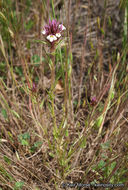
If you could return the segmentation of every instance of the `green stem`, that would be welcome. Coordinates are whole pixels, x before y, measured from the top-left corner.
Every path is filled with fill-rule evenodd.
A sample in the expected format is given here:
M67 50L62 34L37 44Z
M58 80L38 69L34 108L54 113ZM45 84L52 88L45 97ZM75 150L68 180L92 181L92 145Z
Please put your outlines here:
M54 92L55 78L55 45L51 46L51 51L50 49L51 55L51 60L52 64L51 73L51 90L52 104L52 115L53 119L54 127L56 127L56 119L55 115L54 102Z
M55 50L55 46L51 46L51 51L50 49L51 55L51 60L52 64L51 73L51 89L53 92L55 80L55 53L54 55Z

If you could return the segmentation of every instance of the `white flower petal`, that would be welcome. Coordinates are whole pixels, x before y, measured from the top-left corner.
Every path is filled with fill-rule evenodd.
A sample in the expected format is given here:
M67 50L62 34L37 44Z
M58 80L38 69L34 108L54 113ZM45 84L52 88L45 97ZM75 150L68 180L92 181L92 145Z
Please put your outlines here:
M56 33L56 37L59 38L61 37L61 34L60 33Z
M60 29L62 26L62 30L66 30L66 27L64 25L60 24L59 27Z
M62 30L66 30L66 28L63 24L62 26Z
M42 34L45 35L46 33L45 29L44 31L43 29Z
M54 36L54 40L57 40L56 36Z
M52 42L57 40L57 37L54 35L48 35L47 37L47 41L48 39L51 43Z

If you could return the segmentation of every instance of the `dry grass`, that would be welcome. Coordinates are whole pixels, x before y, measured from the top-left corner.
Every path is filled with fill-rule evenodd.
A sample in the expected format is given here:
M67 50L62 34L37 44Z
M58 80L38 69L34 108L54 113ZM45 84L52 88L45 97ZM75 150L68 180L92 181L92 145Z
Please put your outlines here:
M0 104L0 190L16 190L20 189L27 190L75 189L81 189L80 184L89 184L90 186L82 189L96 189L95 184L113 184L118 185L118 189L127 189L128 182L128 132L128 86L127 48L128 6L127 1L102 1L79 0L73 1L69 0L47 1L32 1L28 0L16 1L6 0L1 2L0 9L0 28L1 32L0 37ZM41 32L43 25L47 22L49 17L53 18L54 16L61 22L63 22L67 29L63 43L57 47L55 54L51 54L50 49L44 42ZM111 189L103 186L97 189ZM54 83L54 70L56 71ZM53 67L50 65L54 62Z

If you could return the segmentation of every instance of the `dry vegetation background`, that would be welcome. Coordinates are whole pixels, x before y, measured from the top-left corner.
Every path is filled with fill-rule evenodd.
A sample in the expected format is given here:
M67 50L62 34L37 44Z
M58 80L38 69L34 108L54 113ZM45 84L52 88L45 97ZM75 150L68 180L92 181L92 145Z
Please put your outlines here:
M128 189L128 77L128 67L127 63L128 59L127 35L128 19L128 2L124 0L53 0L1 0L0 3L0 109L0 190L17 190L21 189L25 190L82 189L111 189L106 187L101 187L95 188L96 184L115 184L114 189ZM56 79L53 93L50 88L51 82L51 56L48 45L43 43L44 39L41 33L44 25L48 22L49 18L55 18L67 28L63 42L57 47L55 54L55 61ZM90 184L90 187L80 187L80 184Z

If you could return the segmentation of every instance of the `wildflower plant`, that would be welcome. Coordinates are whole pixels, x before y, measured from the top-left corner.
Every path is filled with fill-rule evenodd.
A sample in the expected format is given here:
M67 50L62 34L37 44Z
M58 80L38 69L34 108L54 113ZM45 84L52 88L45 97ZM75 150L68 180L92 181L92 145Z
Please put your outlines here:
M52 108L52 112L54 127L54 131L56 131L56 121L54 109L54 95L55 79L55 53L58 43L61 41L64 30L66 30L65 26L64 25L59 23L56 19L50 20L49 18L49 23L44 26L42 32L44 39L45 37L46 42L49 42L46 44L50 45L50 62L49 60L51 71L51 95L52 99L51 97Z
M44 26L42 33L45 38L51 45L51 47L55 47L55 43L56 45L58 41L59 42L62 36L63 31L67 29L65 27L62 23L61 25L59 22L58 23L56 19L50 20L49 18L49 22L48 24Z
M63 31L67 29L65 27L64 25L59 23L56 19L50 20L49 18L49 23L44 26L42 32L43 35L45 39L48 43L49 45L50 43L51 62L52 63L51 66L52 64L51 68L51 88L52 90L54 85L55 79L55 53L54 53L56 49L56 45L59 43L62 38Z
M91 101L90 99L91 105L95 106L93 105L96 105L97 101L97 100L96 96L91 97Z

